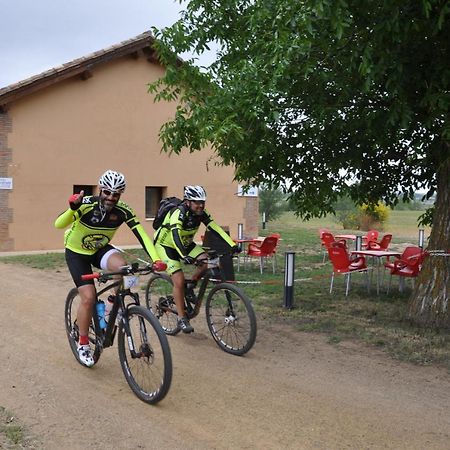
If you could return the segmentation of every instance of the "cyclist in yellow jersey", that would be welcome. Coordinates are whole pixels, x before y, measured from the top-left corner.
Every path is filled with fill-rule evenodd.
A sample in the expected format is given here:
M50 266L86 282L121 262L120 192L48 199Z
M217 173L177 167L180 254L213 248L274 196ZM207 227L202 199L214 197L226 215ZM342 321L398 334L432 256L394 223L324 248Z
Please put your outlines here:
M82 281L80 275L92 273L92 266L109 271L117 271L127 263L121 253L109 243L120 226L125 222L135 235L153 262L153 269L159 271L165 270L166 266L160 259L150 238L145 231L132 209L125 203L120 200L120 196L124 192L126 185L125 177L119 172L108 170L99 179L100 196L84 196L84 191L72 195L69 199L69 207L66 211L59 215L55 222L55 228L64 228L71 226L65 233L65 256L68 267L80 295L81 301L77 314L77 321L80 335L78 349L80 360L88 367L92 366L94 362L88 338L89 325L92 318L93 307L96 297L96 292L93 280Z
M167 214L161 226L155 233L155 247L162 261L167 264L167 271L171 276L173 283L173 295L179 316L178 325L184 333L189 333L194 330L187 317L184 306L184 291L185 279L181 264L182 260L185 264L192 264L197 260L206 260L207 256L202 247L194 243L194 236L202 223L229 244L232 252L238 252L239 248L224 230L217 224L213 220L209 213L205 210L206 192L202 186L184 186L184 199L182 203ZM199 264L192 278L195 282L207 268Z

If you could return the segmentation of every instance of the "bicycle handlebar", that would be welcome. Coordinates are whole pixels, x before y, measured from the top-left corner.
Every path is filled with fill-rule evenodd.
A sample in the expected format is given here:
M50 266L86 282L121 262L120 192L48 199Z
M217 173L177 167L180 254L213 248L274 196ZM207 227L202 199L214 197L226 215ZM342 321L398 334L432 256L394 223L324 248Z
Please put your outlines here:
M97 272L95 272L91 274L85 274L81 276L81 279L84 281L88 280L97 279L101 276L101 274Z
M85 274L80 277L84 281L96 279L102 280L106 280L110 279L115 275L128 275L132 274L141 273L147 274L155 271L152 265L150 264L144 267L139 267L137 263L129 265L123 266L120 271L112 272L96 272L89 274Z
M219 258L219 259L224 256L231 256L231 258L237 257L237 253L236 253L232 251L225 251L219 252L210 248L206 247L203 247L208 256L208 258L207 259L199 260L196 259L193 263L193 265L197 266L201 266L206 264L210 261Z

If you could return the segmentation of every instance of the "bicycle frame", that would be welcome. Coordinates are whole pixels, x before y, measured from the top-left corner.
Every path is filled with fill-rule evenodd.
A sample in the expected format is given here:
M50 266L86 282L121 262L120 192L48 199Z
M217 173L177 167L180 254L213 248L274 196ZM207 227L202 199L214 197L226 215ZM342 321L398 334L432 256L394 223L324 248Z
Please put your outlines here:
M95 325L97 339L100 338L101 348L106 348L113 345L116 332L117 331L116 320L120 310L125 311L131 305L140 305L139 297L138 293L131 292L130 288L124 290L123 283L123 279L112 282L101 290L97 292L97 296L93 311L93 317ZM115 300L110 312L106 329L103 330L100 326L98 316L96 312L96 304L99 300L99 297L106 292L117 286L120 286L115 295ZM128 322L125 318L123 321L127 336L130 336L130 330ZM126 305L125 298L128 296L134 300Z
M190 301L186 297L186 291L184 296L185 306L186 312L189 318L195 318L199 313L208 285L211 280L214 280L213 283L219 283L225 281L224 273L219 263L216 265L211 266L213 267L208 267L202 276L200 285L198 290L197 299L193 308ZM210 259L208 258L206 264L209 264Z

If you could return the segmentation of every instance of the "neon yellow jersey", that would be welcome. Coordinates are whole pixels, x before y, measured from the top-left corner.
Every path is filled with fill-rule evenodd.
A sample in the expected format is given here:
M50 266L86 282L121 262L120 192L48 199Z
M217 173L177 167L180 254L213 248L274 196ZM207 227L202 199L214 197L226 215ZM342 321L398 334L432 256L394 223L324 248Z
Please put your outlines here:
M202 223L209 229L213 231L232 247L236 244L230 237L218 224L214 222L212 218L205 209L201 215L193 215L190 210L183 205L181 205L168 213L164 219L162 226L155 232L155 243L175 249L182 256L186 256L188 252L187 248L193 241L196 233Z
M59 215L55 222L55 228L65 228L71 225L71 228L65 231L64 242L65 247L77 253L91 255L107 245L111 241L117 230L123 223L127 224L152 260L155 261L159 259L158 255L153 245L152 241L140 223L133 210L125 203L119 200L109 213L104 211L99 207L99 197L93 196L86 196L77 210L69 209Z

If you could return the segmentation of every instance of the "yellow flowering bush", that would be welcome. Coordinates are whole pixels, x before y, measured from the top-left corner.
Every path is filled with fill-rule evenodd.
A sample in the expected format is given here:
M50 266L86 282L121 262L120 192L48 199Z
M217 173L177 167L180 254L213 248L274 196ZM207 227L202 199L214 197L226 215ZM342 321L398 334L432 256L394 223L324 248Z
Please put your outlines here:
M386 205L382 203L378 203L378 204L370 206L366 204L361 205L359 208L359 221L360 229L366 231L372 228L379 228L381 231L383 228L383 224L389 219L390 209Z

